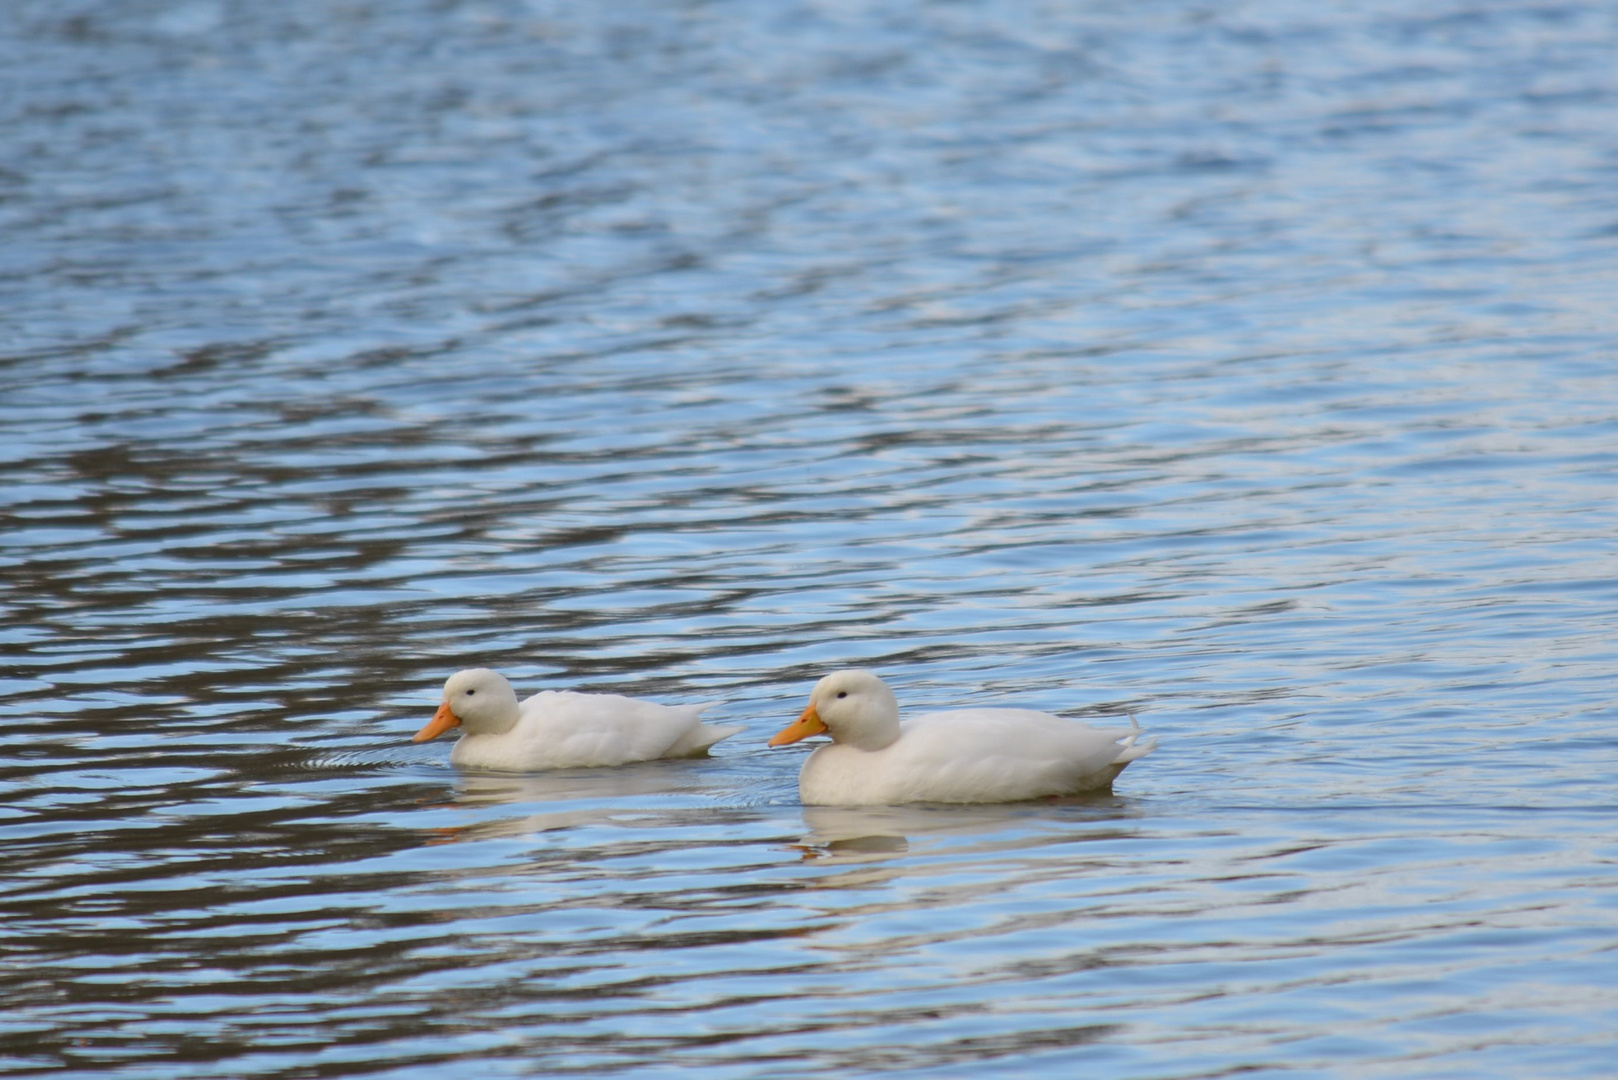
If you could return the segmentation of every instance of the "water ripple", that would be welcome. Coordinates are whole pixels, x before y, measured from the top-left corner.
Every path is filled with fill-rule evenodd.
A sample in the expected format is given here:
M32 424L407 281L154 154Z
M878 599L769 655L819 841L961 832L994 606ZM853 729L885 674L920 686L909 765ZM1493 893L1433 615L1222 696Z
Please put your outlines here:
M0 348L0 843L0 1074L192 1078L489 1075L920 1076L1605 1075L1618 999L1612 968L1615 520L1613 19L1600 4L1198 10L1187 5L567 6L546 1L327 5L15 3L0 34L0 291L8 326ZM801 751L763 748L828 668L878 667L911 710L1006 701L1112 724L1134 713L1163 743L1104 796L1009 807L802 808L794 784ZM710 718L747 727L708 759L526 777L455 772L441 744L410 745L448 672L475 663L503 668L523 691L563 685L714 704Z

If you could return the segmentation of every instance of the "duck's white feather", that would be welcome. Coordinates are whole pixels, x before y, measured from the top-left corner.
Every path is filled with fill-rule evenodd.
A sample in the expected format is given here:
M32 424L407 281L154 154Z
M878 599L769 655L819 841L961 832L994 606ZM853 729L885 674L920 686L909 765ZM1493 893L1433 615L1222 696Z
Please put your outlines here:
M992 803L1080 793L1107 787L1129 762L1151 751L1153 743L1136 747L1138 732L1119 734L1032 710L980 709L926 714L901 723L899 740L882 750L865 751L835 743L816 749L799 774L801 800L811 805L887 805L915 802Z
M522 702L520 719L509 731L499 734L466 734L455 744L450 761L460 766L517 771L612 766L634 762L698 754L743 728L701 724L699 715L707 706L669 706L619 695L544 690Z
M925 714L899 724L896 703L890 707L897 734L885 731L892 692L872 687L865 680L881 682L867 672L843 672L823 680L810 701L835 741L812 752L801 770L799 785L802 802L812 805L889 805L915 802L994 803L1082 793L1107 788L1127 764L1153 751L1155 740L1142 741L1140 728L1107 730L1033 710L984 708Z
M709 705L670 706L620 695L543 690L518 704L502 676L482 668L452 676L446 684L445 705L459 710L464 732L449 755L454 764L466 767L521 772L620 765L663 758L697 756L722 739L744 731L744 727L702 724L699 716Z

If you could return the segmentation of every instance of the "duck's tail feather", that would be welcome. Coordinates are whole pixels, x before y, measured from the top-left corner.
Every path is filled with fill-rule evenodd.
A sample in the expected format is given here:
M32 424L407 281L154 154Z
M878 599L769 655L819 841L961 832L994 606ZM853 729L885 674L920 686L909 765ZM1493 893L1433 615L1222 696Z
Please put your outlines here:
M723 725L699 723L683 735L669 750L665 756L671 757L703 755L718 742L748 730L744 725Z
M1144 733L1133 713L1130 713L1131 729L1129 734L1119 738L1119 752L1113 763L1121 766L1145 756L1157 748L1158 741L1155 736L1140 742L1141 737Z

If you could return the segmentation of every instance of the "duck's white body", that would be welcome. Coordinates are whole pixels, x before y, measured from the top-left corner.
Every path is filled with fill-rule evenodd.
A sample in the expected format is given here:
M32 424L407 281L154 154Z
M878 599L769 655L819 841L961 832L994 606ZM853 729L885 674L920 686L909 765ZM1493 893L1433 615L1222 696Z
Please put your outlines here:
M887 805L917 802L966 803L1010 802L1105 789L1129 763L1153 751L1156 741L1139 742L1141 729L1107 730L1033 710L982 708L925 714L901 723L892 693L873 673L848 670L827 676L818 683L802 718L770 742L778 746L825 730L835 741L814 751L802 767L798 786L803 803L813 805Z
M432 721L414 739L424 742L458 725L465 729L450 755L452 763L465 767L519 772L621 765L634 762L702 755L714 744L745 729L741 727L702 724L700 714L707 705L669 706L619 695L545 690L519 703L507 680L489 669L474 669L453 675L445 684L444 701Z

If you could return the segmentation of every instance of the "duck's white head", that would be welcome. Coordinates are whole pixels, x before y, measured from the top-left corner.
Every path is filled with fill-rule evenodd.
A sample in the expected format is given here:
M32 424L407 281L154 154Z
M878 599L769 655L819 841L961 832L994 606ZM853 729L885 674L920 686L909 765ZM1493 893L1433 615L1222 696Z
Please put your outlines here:
M879 750L893 743L900 735L898 704L894 694L880 678L866 670L844 670L825 676L814 686L808 706L798 720L769 740L772 747L786 745L816 734L827 733L838 743L869 751Z
M509 682L498 673L490 669L478 668L459 672L447 679L443 693L443 700L432 720L413 737L414 742L428 741L458 726L464 726L467 734L497 734L505 732L515 725L520 715L518 699Z

